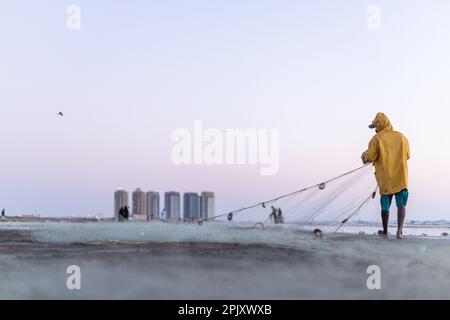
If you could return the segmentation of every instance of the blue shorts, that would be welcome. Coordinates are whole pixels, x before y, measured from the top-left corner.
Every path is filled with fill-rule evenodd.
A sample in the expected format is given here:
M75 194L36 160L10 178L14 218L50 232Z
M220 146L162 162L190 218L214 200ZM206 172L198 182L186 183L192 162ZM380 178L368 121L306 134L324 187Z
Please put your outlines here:
M396 205L397 207L402 206L406 206L407 204L409 193L407 189L403 189L403 190L395 194ZM392 195L382 195L380 199L382 211L383 214L389 214L390 209L392 201L392 199L394 195L390 194Z

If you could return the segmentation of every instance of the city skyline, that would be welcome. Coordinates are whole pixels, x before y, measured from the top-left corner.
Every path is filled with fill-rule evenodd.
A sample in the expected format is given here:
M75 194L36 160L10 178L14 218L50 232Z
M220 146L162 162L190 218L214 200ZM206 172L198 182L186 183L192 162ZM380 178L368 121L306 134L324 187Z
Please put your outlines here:
M138 187L131 194L131 209L131 217L142 220L144 219L153 220L166 220L170 222L175 222L182 221L191 222L209 218L215 215L215 196L214 192L208 191L202 191L201 193L191 192L183 192L183 205L181 205L181 193L176 191L170 191L164 192L164 206L160 212L160 201L159 192L153 191L145 191ZM130 207L129 198L129 192L122 188L120 188L114 192L114 216L117 221L120 208L125 207ZM161 214L167 210L168 217L162 217Z

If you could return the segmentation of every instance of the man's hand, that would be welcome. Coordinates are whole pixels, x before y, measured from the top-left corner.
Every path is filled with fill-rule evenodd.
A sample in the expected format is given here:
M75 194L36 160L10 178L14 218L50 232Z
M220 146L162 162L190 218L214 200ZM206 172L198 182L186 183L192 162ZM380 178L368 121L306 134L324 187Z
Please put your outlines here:
M364 152L361 156L361 159L364 165L365 164L367 163L364 156Z

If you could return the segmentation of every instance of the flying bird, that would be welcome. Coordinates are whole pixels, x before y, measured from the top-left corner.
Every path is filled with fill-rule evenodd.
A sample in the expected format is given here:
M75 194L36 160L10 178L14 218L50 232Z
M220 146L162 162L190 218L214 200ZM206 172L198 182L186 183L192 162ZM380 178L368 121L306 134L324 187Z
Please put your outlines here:
M65 115L61 112L60 113L59 111L58 116L62 116L61 117Z

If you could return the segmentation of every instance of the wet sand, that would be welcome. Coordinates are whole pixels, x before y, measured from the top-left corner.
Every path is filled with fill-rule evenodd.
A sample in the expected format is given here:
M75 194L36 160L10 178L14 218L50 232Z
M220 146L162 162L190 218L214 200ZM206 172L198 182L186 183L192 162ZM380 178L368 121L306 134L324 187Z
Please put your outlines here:
M10 259L3 259L2 268L1 283L9 282L7 291L3 286L0 290L2 298L21 298L54 299L60 298L165 299L271 299L312 297L316 294L301 286L301 271L306 264L311 268L315 268L321 262L310 253L295 249L253 244L191 242L169 243L126 243L120 242L57 244L34 243L28 235L13 233L0 235L14 240L6 245L0 240L0 255ZM64 286L68 275L64 272L69 265L79 265L82 273L82 289L78 291L70 291ZM319 282L321 276L317 274Z
M208 242L200 241L166 242L144 241L105 241L78 243L49 243L36 240L31 231L0 230L0 298L5 299L183 299L345 299L450 298L448 273L442 274L442 266L437 266L439 277L428 261L422 259L395 262L392 258L387 261L383 259L340 253L323 254L320 250L306 250L277 245ZM369 290L366 285L368 275L365 270L372 264L379 264L383 270L382 290ZM66 286L67 277L66 270L69 265L78 265L81 269L81 290L68 290ZM333 245L342 246L356 239L363 242L368 240L352 234L348 237L336 239ZM390 242L380 243L372 241L376 247L386 245ZM316 241L318 247L326 243L321 240ZM436 242L439 247L445 244Z

